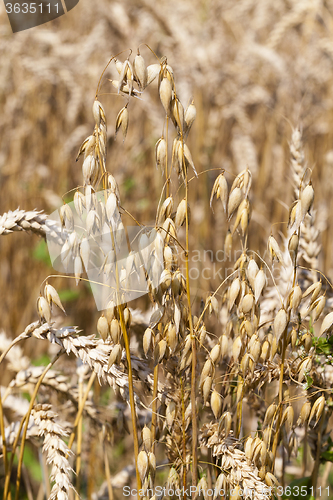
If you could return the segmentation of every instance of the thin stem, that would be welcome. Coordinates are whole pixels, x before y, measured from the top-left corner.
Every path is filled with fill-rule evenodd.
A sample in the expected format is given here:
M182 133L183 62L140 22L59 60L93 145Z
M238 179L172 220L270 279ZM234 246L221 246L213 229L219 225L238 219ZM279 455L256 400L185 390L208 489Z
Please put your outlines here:
M191 399L192 421L192 485L196 487L198 478L197 469L198 465L197 450L197 425L196 402L196 371L197 357L196 338L193 326L191 307L189 270L189 225L188 202L188 186L187 171L185 170L186 179L185 184L186 226L186 250L185 254L186 276L186 289L188 305L188 315L190 331L192 352L191 381Z
M186 476L186 435L185 424L186 426L185 417L185 410L184 391L183 380L181 376L180 378L181 392L181 399L182 421L182 430L183 460L183 487L186 491L186 485L187 481Z
M104 454L105 474L107 483L108 493L109 500L114 500L113 491L111 480L109 462L107 452L106 444L105 443L103 444L104 450Z
M3 450L4 464L5 476L7 476L7 469L8 465L7 458L7 451L5 435L4 418L3 408L2 404L1 393L1 387L0 389L0 431L2 438L2 446Z
M94 371L91 375L91 376L87 385L86 390L82 398L82 400L78 408L78 410L71 435L70 436L68 446L69 450L71 449L75 438L76 430L81 418L85 404L92 386L94 382L96 377L96 373Z
M272 452L275 460L277 448L280 436L280 424L282 419L283 405L283 386L284 372L285 358L287 346L287 341L288 327L290 319L290 310L288 316L287 325L283 333L282 338L282 350L280 370L279 387L279 413L277 422L276 427L276 431L273 443Z
M237 405L236 422L236 438L239 438L241 432L242 418L242 407L243 399L241 398ZM241 376L238 376L238 382L240 383L242 380Z
M169 119L167 115L166 120L166 148L165 167L166 186L166 195L167 199L169 197L170 189L170 178L168 172L168 121Z
M152 412L151 432L152 440L152 451L154 454L155 446L156 435L157 417L157 399L158 385L159 365L157 364L154 369L154 380L153 391Z
M308 431L308 427L306 424L305 429L305 431L303 441L303 474L304 478L306 476L307 466L307 449Z
M139 492L141 489L141 481L139 473L138 468L137 460L139 452L138 434L137 427L134 394L133 381L131 359L130 347L130 343L129 336L127 332L123 314L123 304L120 304L118 307L120 323L122 329L125 347L126 355L128 366L128 382L130 402L132 426L133 430L134 450L135 457L136 475L138 496L139 499Z
M0 357L0 364L11 349L13 347L19 342L29 337L30 335L25 331L22 333L13 340L13 341L3 352ZM31 326L30 324L29 326Z
M81 458L82 436L82 426L83 422L82 417L82 411L78 422L77 433L77 440L76 463L76 474L77 478L76 485L75 500L79 500L79 496L81 477L80 473L81 467ZM82 407L83 389L83 382L80 376L79 385L79 407Z
M119 315L119 319L124 340L128 369L128 383L130 403L134 445L135 462L137 486L138 497L139 499L139 492L141 489L141 481L138 469L137 460L139 452L138 435L136 417L136 412L134 396L134 391L131 360L130 347L130 342L125 323L123 314L124 306L121 302L120 291L120 286L118 265L116 257L115 262L115 271L117 291L117 306ZM105 168L98 147L98 157L103 179L104 197L107 188L105 176ZM113 249L116 256L116 248L114 234L111 227L110 232Z
M320 460L322 440L322 431L325 418L325 412L320 419L320 423L318 427L317 438L316 446L317 446L315 463L314 466L311 476L311 485L313 488L312 492L316 492L317 485L318 475L320 464Z

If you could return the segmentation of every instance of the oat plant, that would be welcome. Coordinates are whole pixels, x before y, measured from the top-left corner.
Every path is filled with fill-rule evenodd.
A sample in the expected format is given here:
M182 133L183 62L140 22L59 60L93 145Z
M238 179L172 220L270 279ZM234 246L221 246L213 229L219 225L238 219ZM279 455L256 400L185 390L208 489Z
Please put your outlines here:
M202 294L191 278L191 235L196 229L190 213L190 190L193 183L203 182L207 172L198 172L187 142L197 112L193 101L183 104L177 91L176 76L166 57L160 59L145 45L136 52L112 57L101 75L92 108L94 123L91 134L82 142L77 159L82 164L82 186L72 187L72 202L63 204L56 219L37 211L14 210L0 216L0 235L7 235L17 231L32 232L46 239L57 260L59 274L49 275L41 285L35 320L11 341L1 332L1 361L12 379L0 392L0 420L3 499L21 499L23 488L29 498L35 498L24 457L26 441L39 451L40 466L44 476L37 498L61 499L80 498L121 498L127 486L135 496L146 498L265 499L283 496L296 499L296 486L310 498L316 498L319 487L323 487L320 465L332 459L329 419L332 411L331 378L333 313L326 304L332 286L317 268L320 249L310 168L306 165L300 129L296 126L290 139L290 167L295 199L290 201L289 217L280 233L273 228L265 249L251 249L251 198L252 172L247 168L234 177L222 165L211 188L210 206L214 210L221 202L225 241L223 251L226 276L211 292ZM126 140L132 108L147 96L160 101L163 130L159 131L154 153L157 169L151 164L151 176L159 176L163 188L156 203L156 220L150 227L126 209L126 201L115 177L118 168L107 157L108 136L106 110L101 102L105 94L113 94L115 106L123 104L116 117L115 134ZM79 287L89 281L96 299L96 329L93 333L85 331L85 325L67 326L62 302L56 289L58 277L65 275ZM21 351L22 344L32 338L49 343L53 358L45 367L36 367ZM130 465L114 474L109 471L114 445L124 440L128 431L133 452L127 452ZM99 479L93 480L90 454L99 466ZM297 471L292 478L287 466L295 462ZM100 386L113 388L103 399ZM147 65L141 51L153 60Z

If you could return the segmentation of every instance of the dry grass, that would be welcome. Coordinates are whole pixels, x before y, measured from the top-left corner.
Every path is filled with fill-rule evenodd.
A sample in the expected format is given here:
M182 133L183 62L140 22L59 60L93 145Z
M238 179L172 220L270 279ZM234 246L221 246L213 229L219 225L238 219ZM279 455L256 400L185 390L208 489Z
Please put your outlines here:
M330 433L332 367L331 344L331 276L330 203L332 50L330 46L333 6L330 2L276 2L269 10L266 2L241 1L192 6L168 3L159 11L145 3L79 5L72 13L48 26L20 33L12 41L3 15L2 34L8 58L1 60L1 76L2 192L7 194L0 199L1 287L7 291L2 301L1 363L3 368L0 421L2 458L0 485L6 498L122 498L124 486L146 490L145 497L152 499L156 485L180 488L196 487L206 499L215 487L226 491L221 497L240 498L240 488L257 499L278 495L294 479L301 479L309 494L321 486L326 497L332 455ZM109 247L98 276L113 274L112 289L99 319L83 273L84 264L104 241L97 238L103 226L108 234ZM133 221L143 225L152 220L157 234L150 256L141 248L126 270L110 265ZM54 240L62 250L62 264L75 278L49 276L50 269L26 252L35 245L31 232ZM129 305L122 285L141 271L145 275L150 293ZM113 58L98 84L98 76L106 60L100 41L112 43L112 53L142 42L141 35L157 54L140 44L145 63L129 49ZM92 253L80 237L71 237L74 213L81 218L87 238L98 240ZM36 480L23 453L26 440L45 478ZM50 212L62 205L61 197L75 206L63 204L60 213L62 229L35 208ZM79 291L76 302L61 301L56 290ZM38 353L48 353L40 368L33 365ZM65 422L66 432L57 424L57 412ZM24 249L17 244L19 238L30 243ZM104 189L104 199L95 198L97 190ZM80 159L73 162L82 140ZM33 57L26 47L37 46ZM32 304L37 300L38 321ZM83 37L74 36L73 25ZM21 398L28 393L29 405Z

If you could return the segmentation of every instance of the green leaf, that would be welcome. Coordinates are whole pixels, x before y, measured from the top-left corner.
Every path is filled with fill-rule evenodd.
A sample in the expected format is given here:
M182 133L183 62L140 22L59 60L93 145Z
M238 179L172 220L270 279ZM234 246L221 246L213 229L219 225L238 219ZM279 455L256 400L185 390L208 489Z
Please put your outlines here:
M23 462L25 466L31 475L33 479L39 482L43 479L39 461L37 459L36 454L31 444L26 442L25 444L23 456ZM18 460L16 455L14 458L14 464L17 464Z
M308 477L304 477L297 479L293 480L285 489L285 491L290 491L290 495L284 494L280 497L284 500L311 500L311 490L309 491L311 476ZM307 495L303 495L306 489ZM301 490L303 486L303 491Z
M332 345L333 343L333 336L327 340L324 338L320 338L314 337L313 342L314 347L315 345L316 353L319 354L323 354L328 355L332 353L333 351Z
M35 366L47 366L50 362L50 358L48 355L44 354L43 355L36 359L37 360L32 361L32 365Z
M313 380L311 376L307 375L305 376L306 380L306 382L307 383L303 384L304 388L304 390L308 390L312 385L313 384Z
M125 192L126 194L133 190L135 188L136 184L135 179L131 177L127 177L129 178L126 178L123 185L125 190Z
M58 292L61 302L70 302L75 300L79 298L80 294L81 293L77 290L67 289Z
M37 261L42 262L48 266L51 267L51 262L48 250L47 244L44 240L40 240L35 247L32 254L34 259Z
M333 462L333 451L326 451L322 453L320 457L321 460Z

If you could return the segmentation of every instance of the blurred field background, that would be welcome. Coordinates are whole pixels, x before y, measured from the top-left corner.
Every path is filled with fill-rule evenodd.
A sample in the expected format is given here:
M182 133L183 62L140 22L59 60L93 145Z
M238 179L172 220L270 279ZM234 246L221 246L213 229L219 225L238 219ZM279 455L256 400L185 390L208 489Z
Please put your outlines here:
M179 2L172 0L156 3L140 0L119 2L104 0L96 2L81 0L78 6L66 15L45 25L13 35L2 2L0 6L1 55L0 60L0 180L1 184L0 213L19 207L26 209L38 208L50 213L61 204L60 196L81 183L81 166L74 161L81 141L90 133L92 122L91 108L99 76L110 56L143 43L148 43L158 56L166 55L177 76L180 98L186 104L193 96L198 114L189 143L198 172L211 171L192 186L192 219L197 225L195 248L200 248L200 239L204 237L213 251L222 248L226 227L216 227L213 217L205 207L217 169L222 168L235 174L248 165L253 175L253 203L251 247L263 251L273 222L287 220L287 206L291 199L289 142L293 125L301 124L308 164L312 168L316 194L317 218L322 230L321 239L324 247L322 269L333 279L332 241L333 129L333 0L238 0ZM155 204L150 211L150 198L158 199L162 181L153 161L154 145L163 126L163 114L156 102L156 113L152 113L152 104L142 100L131 106L129 133L124 145L120 137L114 142L114 125L109 117L109 169L119 182L123 204L142 221L154 220ZM15 336L31 320L40 284L49 271L42 261L48 258L39 241L23 234L1 239L0 251L1 327ZM115 116L122 105L122 97L100 96L108 116ZM89 308L82 297L72 315L82 318L82 310L90 326ZM156 61L153 54L143 46L141 52L148 64ZM105 82L102 91L113 92L110 83Z
M216 204L215 218L208 207L211 188L220 168L226 169L230 178L248 166L253 174L251 201L253 208L249 246L264 254L272 225L275 236L284 231L292 196L289 143L293 127L301 126L308 165L313 171L316 217L323 249L319 268L333 281L333 232L333 0L192 0L151 2L147 0L99 1L80 0L78 6L66 15L45 25L13 35L2 1L0 11L0 214L18 207L27 210L36 208L51 213L62 204L61 196L82 183L81 162L75 163L77 151L83 139L91 133L93 122L91 110L99 77L109 58L121 51L147 43L159 57L166 55L177 77L177 87L184 106L193 98L197 109L197 118L188 142L198 173L209 171L192 182L190 191L192 215L191 248L201 249L202 242L214 252L223 248L226 230L221 203ZM107 94L113 91L110 82L104 82L100 98L108 118L108 168L118 180L123 205L141 221L154 221L163 178L155 167L154 148L163 127L163 113L156 97L147 95L131 104L129 133L124 144L121 137L114 138L115 117L123 104L121 97ZM52 273L45 244L38 237L16 234L0 239L0 326L12 338L23 331L27 324L36 319L35 305L42 281ZM88 289L80 285L80 300L74 301L78 293L75 286L64 280L56 283L57 289L67 292L61 296L69 316L68 323L77 324L88 334L95 331L98 313ZM36 356L43 345L32 341L26 344L27 354ZM149 49L141 45L141 52L148 65L157 61ZM200 286L210 291L214 286L206 280ZM124 61L128 51L118 57Z
M198 228L192 234L191 248L201 249L201 241L206 240L206 248L215 252L223 247L226 229L223 217L212 215L208 208L210 191L219 169L225 168L231 176L248 166L253 174L252 200L253 210L249 245L263 253L273 224L287 220L287 207L292 199L289 144L293 127L301 125L308 166L312 169L316 195L315 204L323 248L321 268L333 280L332 223L333 145L333 0L278 0L162 1L157 3L141 0L81 2L66 15L45 25L13 35L2 2L0 6L1 55L0 60L0 213L19 207L27 210L37 208L50 213L60 206L62 195L82 182L81 164L74 162L80 142L90 133L93 122L91 109L99 77L110 56L145 43L160 57L166 55L177 76L178 90L185 106L192 97L199 113L188 143L198 172L210 171L191 184L192 223ZM143 222L154 220L156 205L149 202L159 198L162 185L161 174L155 169L154 146L163 128L163 113L156 99L147 97L131 105L129 133L123 145L121 137L114 140L115 115L123 105L121 97L107 94L113 91L110 82L103 83L101 98L109 120L108 167L119 182L122 204ZM1 237L0 250L1 327L11 336L16 336L35 316L35 303L41 282L51 273L46 248L38 237L17 234L12 237ZM95 328L96 312L89 290L70 308L77 291L67 283L56 287L68 289L66 306L74 323L86 328ZM156 62L154 55L142 45L141 52L148 64ZM273 227L275 235L285 227L278 224ZM201 287L212 288L207 280ZM118 58L124 61L126 52Z

